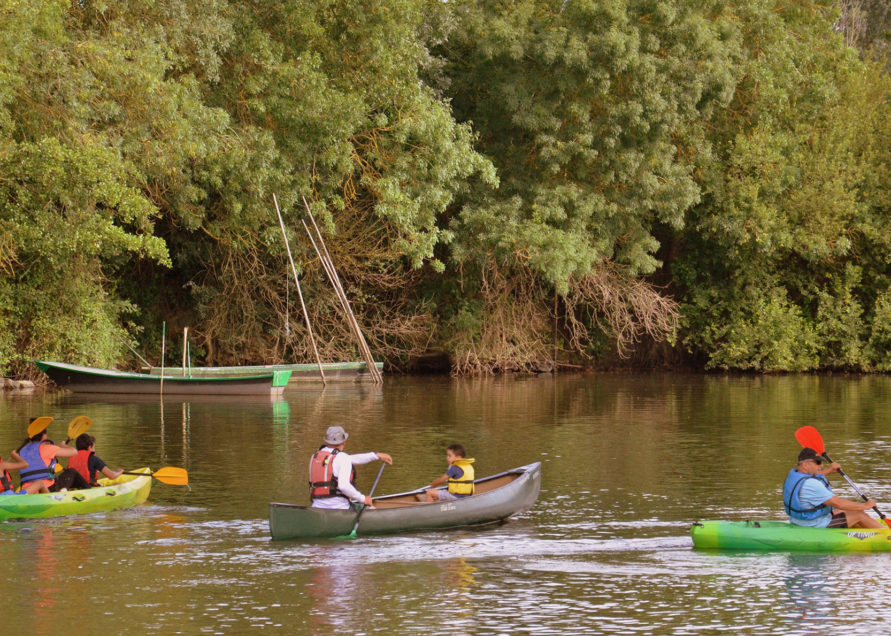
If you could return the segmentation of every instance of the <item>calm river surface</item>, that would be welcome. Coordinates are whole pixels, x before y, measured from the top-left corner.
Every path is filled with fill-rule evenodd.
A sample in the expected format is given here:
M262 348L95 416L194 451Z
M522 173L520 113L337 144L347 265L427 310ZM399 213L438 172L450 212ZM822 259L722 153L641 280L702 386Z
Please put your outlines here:
M691 375L591 375L471 380L440 378L387 378L383 386L290 387L281 401L266 400L90 398L60 393L0 398L0 454L19 445L30 416L52 415L51 438L63 438L68 422L79 414L93 418L98 454L113 467L180 466L189 470L191 489L155 483L147 504L130 510L52 520L0 523L0 618L5 633L240 633L262 629L270 633L330 634L337 633L721 633L887 632L891 621L888 575L891 555L738 554L693 551L689 523L698 519L782 518L780 484L800 449L792 434L800 425L816 425L832 455L866 491L891 512L891 378L847 376L719 377ZM445 471L445 446L460 441L475 458L478 477L536 461L543 462L542 492L534 508L505 524L484 529L339 540L271 542L268 535L268 502L307 503L306 464L331 424L343 424L350 434L347 451L385 451L395 457L376 490L381 494L418 488ZM359 487L367 493L379 465L360 466ZM838 477L833 479L840 495L855 497Z

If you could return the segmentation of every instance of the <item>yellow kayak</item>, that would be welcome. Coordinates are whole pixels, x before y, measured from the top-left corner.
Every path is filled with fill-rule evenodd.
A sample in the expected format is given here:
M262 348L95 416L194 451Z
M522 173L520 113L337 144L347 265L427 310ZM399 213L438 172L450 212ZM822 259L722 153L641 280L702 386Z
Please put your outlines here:
M151 469L141 468L131 472L145 473L143 475L122 475L114 480L103 478L98 480L100 486L88 489L45 494L7 495L0 495L0 520L43 518L107 511L135 506L147 500L152 484Z
M835 528L823 528L803 527L780 521L699 521L692 525L691 531L694 547L702 549L765 551L852 552L876 552L891 551L891 529Z

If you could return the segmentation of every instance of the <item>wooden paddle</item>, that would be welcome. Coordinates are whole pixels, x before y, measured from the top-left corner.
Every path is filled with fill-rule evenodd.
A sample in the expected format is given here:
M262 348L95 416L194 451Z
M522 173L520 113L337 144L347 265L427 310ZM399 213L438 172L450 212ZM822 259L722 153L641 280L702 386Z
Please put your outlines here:
M368 506L363 505L357 515L356 520L351 532L345 537L338 537L341 538L356 538L357 534L356 535L362 513ZM381 476L386 465L383 461L379 471L368 496L372 497Z
M159 481L171 485L188 485L188 474L186 470L181 468L168 466L149 474ZM124 471L122 475L131 475L144 476L148 473L132 472L128 472Z
M813 426L807 426L799 428L795 433L795 438L804 448L811 448L826 458L832 464L832 460L825 450L823 439L819 432ZM847 475L840 468L838 472L864 501L868 501L868 498ZM891 520L887 519L876 505L873 509L886 525L891 529Z

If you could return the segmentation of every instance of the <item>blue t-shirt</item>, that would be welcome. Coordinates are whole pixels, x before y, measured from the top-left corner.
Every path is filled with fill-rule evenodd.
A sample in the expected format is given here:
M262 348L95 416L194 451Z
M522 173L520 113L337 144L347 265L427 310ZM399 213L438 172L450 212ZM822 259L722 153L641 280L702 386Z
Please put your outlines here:
M819 506L834 496L833 492L819 479L805 479L800 490L799 497L803 509L807 509ZM790 518L791 522L797 525L813 527L827 527L831 520L831 509L830 513L822 515L818 518L809 520L803 519Z

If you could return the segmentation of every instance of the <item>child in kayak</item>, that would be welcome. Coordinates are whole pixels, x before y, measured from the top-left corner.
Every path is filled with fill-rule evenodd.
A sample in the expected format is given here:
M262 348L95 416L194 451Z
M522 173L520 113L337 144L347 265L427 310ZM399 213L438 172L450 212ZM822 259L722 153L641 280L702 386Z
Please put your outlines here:
M12 461L0 459L0 495L17 494L9 470L19 470L28 466L28 463L21 458L16 451L11 451L11 455Z
M99 473L110 479L115 479L123 473L123 469L113 470L108 468L105 462L95 454L95 437L83 432L76 440L77 455L69 460L68 469L74 469L86 480L90 487L98 486L97 477Z
M449 467L446 473L432 481L430 487L426 492L426 502L449 501L474 495L474 470L472 466L474 459L466 457L466 449L460 444L451 444L446 451L446 457ZM441 489L437 487L448 484L448 489Z
M73 471L68 472L64 471L56 477L55 468L58 457L74 457L78 452L66 444L56 445L47 438L46 428L53 419L50 417L33 418L29 424L28 437L17 451L27 464L24 468L20 469L21 485L21 490L29 494L55 492L71 486L68 481L77 475L72 475Z

